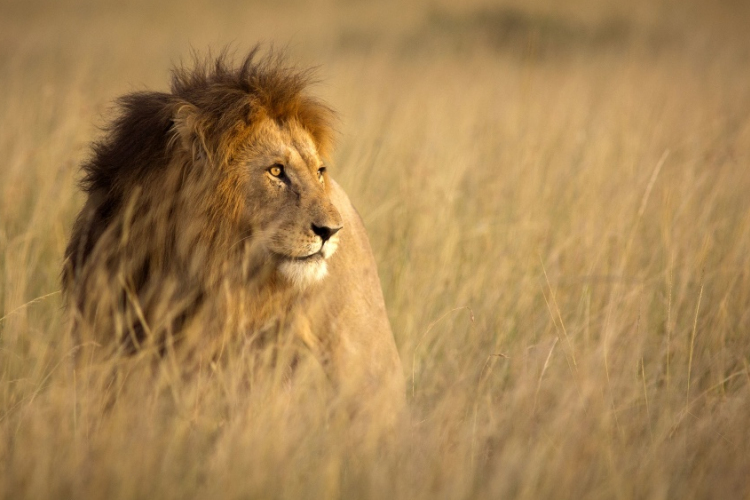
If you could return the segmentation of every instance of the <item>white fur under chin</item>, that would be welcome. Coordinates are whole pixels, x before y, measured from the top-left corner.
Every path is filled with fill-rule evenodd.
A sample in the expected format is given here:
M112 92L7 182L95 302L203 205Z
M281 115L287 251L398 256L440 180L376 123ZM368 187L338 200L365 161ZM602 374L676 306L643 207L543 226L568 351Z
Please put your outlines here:
M309 261L291 260L283 261L279 266L279 272L290 282L297 288L305 288L312 284L321 280L327 275L327 263L323 258Z
M303 289L314 283L323 279L327 274L327 261L337 250L340 236L336 234L326 242L322 244L319 250L322 258L317 258L306 260L285 260L281 262L278 269L281 275L285 277L292 285L299 289Z

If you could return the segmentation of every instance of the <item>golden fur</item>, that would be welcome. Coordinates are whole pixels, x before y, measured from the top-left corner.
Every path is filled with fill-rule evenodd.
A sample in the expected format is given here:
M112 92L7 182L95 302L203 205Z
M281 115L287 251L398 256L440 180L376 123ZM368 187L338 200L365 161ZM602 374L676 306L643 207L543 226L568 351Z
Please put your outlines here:
M403 391L402 375L371 250L361 221L342 189L329 177L325 166L332 149L332 109L306 93L308 74L290 69L275 54L259 58L255 49L235 68L223 56L174 70L170 93L138 92L119 99L120 111L103 140L95 144L93 158L83 166L86 203L75 223L67 251L62 283L79 335L132 352L149 346L163 351L186 344L213 357L209 340L224 336L279 343L294 338L315 354L335 380L343 380L355 369L363 371L370 385L391 385L398 393ZM192 343L187 341L187 330L196 333Z

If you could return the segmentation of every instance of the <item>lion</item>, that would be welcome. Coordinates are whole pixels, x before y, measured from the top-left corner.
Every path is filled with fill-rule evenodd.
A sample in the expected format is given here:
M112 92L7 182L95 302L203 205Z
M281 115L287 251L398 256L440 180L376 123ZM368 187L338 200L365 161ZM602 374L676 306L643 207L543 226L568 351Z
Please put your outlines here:
M293 342L314 354L332 380L342 382L355 371L364 372L367 385L391 387L395 394L404 394L403 372L387 314L374 258L362 220L346 194L329 173L334 136L332 108L308 93L312 73L286 66L284 56L271 52L261 57L256 46L239 65L233 65L225 52L214 59L195 57L194 66L173 68L170 92L134 92L118 99L119 113L82 168L86 202L75 221L66 252L61 284L81 342L88 340L130 353L152 348L161 352L186 350L197 356L217 356L210 346L215 338L246 338L251 345Z

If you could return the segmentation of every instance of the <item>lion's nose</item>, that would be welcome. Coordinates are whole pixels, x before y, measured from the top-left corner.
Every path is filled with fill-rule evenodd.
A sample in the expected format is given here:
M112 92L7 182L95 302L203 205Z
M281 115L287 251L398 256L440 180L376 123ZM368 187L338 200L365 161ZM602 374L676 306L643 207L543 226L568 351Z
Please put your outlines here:
M312 223L312 231L321 238L324 243L329 239L340 230L341 230L343 226L334 227L322 226L318 226Z

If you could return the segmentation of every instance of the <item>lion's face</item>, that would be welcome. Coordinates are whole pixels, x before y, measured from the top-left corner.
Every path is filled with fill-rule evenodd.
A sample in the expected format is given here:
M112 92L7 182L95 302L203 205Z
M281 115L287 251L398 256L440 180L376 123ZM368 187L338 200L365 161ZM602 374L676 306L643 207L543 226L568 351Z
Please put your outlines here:
M309 134L295 122L278 123L267 119L258 126L245 151L238 156L235 167L241 170L245 179L246 209L244 216L254 243L260 247L274 263L282 276L297 287L304 287L323 278L327 272L327 261L336 250L342 225L341 216L330 200L326 169Z

